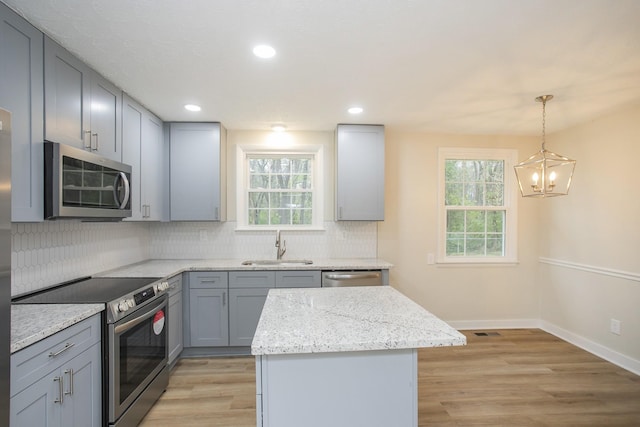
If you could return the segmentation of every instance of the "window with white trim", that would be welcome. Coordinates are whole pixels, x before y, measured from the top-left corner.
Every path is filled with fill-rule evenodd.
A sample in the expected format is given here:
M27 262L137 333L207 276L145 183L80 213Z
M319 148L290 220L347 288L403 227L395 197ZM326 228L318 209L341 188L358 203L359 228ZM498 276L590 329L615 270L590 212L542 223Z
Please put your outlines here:
M516 150L498 149L443 148L439 149L439 232L438 261L444 263L497 263L517 261L517 215L515 186L510 174L517 155Z
M293 151L281 151L260 149L240 148L239 157L243 160L239 163L238 186L238 228L257 229L314 229L322 227L322 212L321 199L322 187L318 171L322 164L322 150L317 147L308 147Z

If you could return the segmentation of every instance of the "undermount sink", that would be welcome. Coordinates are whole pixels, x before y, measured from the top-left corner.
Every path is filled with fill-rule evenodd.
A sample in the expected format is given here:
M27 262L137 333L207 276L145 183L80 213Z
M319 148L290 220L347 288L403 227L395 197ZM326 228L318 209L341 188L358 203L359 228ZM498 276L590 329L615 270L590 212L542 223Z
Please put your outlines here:
M314 262L310 260L248 260L242 262L242 265L269 266L278 265L288 266L293 265L310 265Z

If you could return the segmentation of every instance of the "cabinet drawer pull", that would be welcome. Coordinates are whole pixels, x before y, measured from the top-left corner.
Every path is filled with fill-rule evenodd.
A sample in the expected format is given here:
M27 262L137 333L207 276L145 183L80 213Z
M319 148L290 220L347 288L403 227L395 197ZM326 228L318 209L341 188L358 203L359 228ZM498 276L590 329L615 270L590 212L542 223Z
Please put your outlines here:
M69 375L69 391L63 393L66 395L73 395L74 381L74 374L73 369L66 369L64 373Z
M49 355L50 358L57 357L57 356L73 347L76 344L74 343L66 343L64 347L60 350L54 353L55 352L50 352Z
M54 400L54 403L58 403L62 404L64 399L64 392L63 377L54 377L53 380L54 382L58 381L58 385L59 397Z
M95 137L95 149L91 143L91 150L94 151L99 151L98 134L99 133L93 133L92 136Z

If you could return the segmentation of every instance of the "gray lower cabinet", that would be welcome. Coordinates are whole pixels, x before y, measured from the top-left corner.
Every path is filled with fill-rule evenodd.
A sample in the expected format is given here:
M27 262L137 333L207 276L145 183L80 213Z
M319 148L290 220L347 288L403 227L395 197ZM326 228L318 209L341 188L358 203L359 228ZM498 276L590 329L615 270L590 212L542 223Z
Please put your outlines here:
M169 123L170 190L170 221L226 221L226 185L225 181L226 171L226 130L218 123Z
M229 315L229 324L230 346L250 346L265 302L270 289L274 288L276 284L276 273L273 271L237 271L229 273L229 290L230 294Z
M49 427L63 426L68 427L100 427L102 423L101 351L100 336L100 316L96 315L20 351L11 356L11 387L10 426Z
M338 125L336 137L336 220L357 220L380 221L384 220L384 180L385 152L384 125L355 125L346 124Z
M57 43L45 36L44 47L45 130L45 139L70 145L96 153L116 161L122 161L121 143L122 139L121 119L122 95L121 90L89 67Z
M229 324L230 346L250 346L252 342L262 310L264 305L270 288L249 288L237 289L229 288L230 299L229 304Z
M247 347L251 345L269 290L274 288L321 287L321 272L310 270L258 271L248 270L224 272L188 272L188 302L184 304L185 317L184 334L184 347Z
M43 121L44 98L43 85L43 37L42 33L0 2L0 56L2 63L0 70L0 107L10 111L12 115L12 222L36 222L43 221L44 204L43 149L44 134Z
M188 289L189 297L189 321L185 323L185 330L189 337L188 347L206 347L229 346L228 289L228 274L224 272L194 272L189 274L189 285Z
M181 274L168 279L169 287L168 316L168 364L171 365L177 358L183 350L183 313L182 290L182 276Z
M276 288L308 288L321 287L321 271L294 270L276 271Z

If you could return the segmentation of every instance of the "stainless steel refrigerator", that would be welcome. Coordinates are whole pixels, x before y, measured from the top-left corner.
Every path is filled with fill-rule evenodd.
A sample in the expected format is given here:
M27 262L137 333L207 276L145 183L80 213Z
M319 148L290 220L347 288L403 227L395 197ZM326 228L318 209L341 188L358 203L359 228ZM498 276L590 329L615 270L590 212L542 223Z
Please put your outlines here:
M8 111L0 109L0 426L9 426L10 368L11 300L11 185L11 117Z

